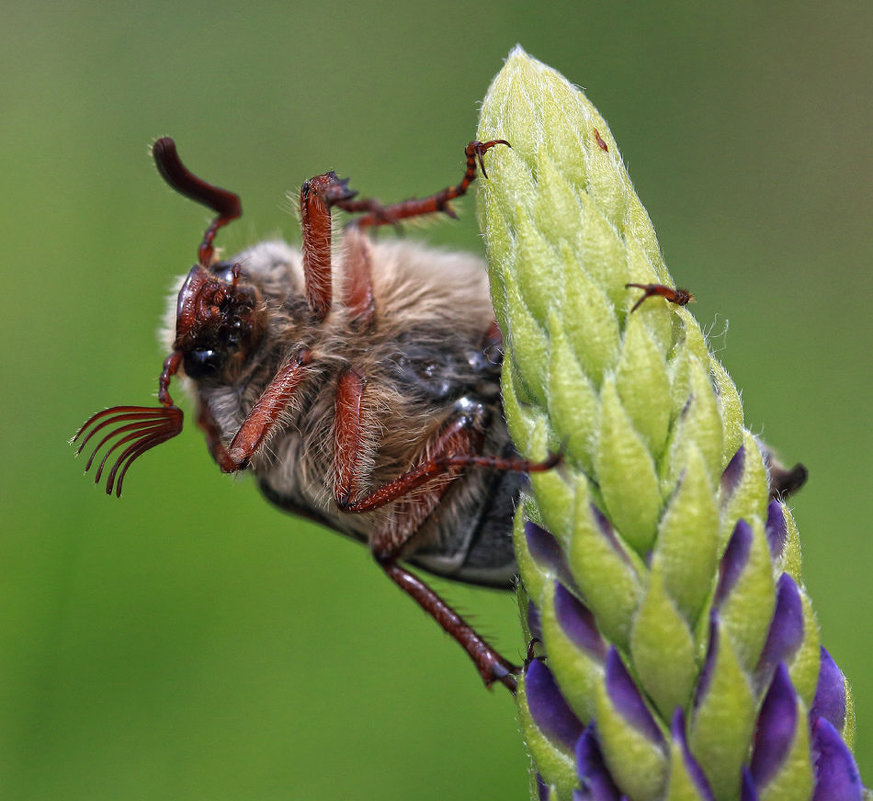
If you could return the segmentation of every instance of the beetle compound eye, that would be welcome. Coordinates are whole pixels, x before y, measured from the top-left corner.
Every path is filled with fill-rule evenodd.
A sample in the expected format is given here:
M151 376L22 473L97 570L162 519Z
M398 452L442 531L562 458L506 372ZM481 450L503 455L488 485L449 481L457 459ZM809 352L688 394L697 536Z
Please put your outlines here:
M192 379L201 379L217 374L225 364L227 357L226 350L201 349L187 352L184 356L184 371Z
M94 448L85 467L86 472L90 469L99 451L114 439L101 460L95 475L95 483L99 483L109 457L120 448L126 446L116 458L107 476L106 487L107 494L112 494L114 488L116 496L120 496L124 477L133 462L145 452L177 435L182 430L183 414L179 407L172 406L155 408L130 406L118 406L96 413L83 425L72 439L71 445L82 438L76 455L82 452L94 436L105 429L107 432Z

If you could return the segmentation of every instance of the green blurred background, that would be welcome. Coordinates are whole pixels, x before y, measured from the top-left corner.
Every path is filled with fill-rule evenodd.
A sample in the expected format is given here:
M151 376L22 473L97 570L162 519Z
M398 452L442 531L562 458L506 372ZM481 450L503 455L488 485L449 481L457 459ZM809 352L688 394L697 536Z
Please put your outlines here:
M484 691L467 658L351 543L269 509L250 483L219 475L195 427L135 465L122 500L108 499L82 473L65 442L87 415L109 404L150 402L163 356L153 336L171 277L189 269L207 214L173 193L158 178L145 149L157 135L172 134L195 171L242 194L246 216L218 238L228 252L276 232L299 239L285 194L312 175L334 167L365 192L390 200L433 191L459 175L462 148L475 132L477 102L516 41L584 87L610 123L678 283L694 289L697 313L744 394L748 424L786 455L809 465L811 483L793 503L805 547L805 575L828 646L854 685L859 716L857 755L869 782L873 768L873 717L871 537L870 351L873 8L869 2L752 3L450 2L428 4L272 2L248 4L212 3L33 3L4 5L0 32L4 331L0 586L0 793L2 799L369 799L526 798L526 762L508 694ZM522 655L512 596L440 584L514 659ZM462 220L423 231L434 244L480 249L470 200Z

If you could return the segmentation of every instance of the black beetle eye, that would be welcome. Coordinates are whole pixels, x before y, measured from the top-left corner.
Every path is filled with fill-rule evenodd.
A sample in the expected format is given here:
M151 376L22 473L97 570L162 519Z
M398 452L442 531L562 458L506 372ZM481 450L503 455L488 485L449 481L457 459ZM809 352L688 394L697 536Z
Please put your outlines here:
M203 349L186 352L184 356L184 371L191 379L202 379L217 374L224 364L227 356L226 352L222 350Z

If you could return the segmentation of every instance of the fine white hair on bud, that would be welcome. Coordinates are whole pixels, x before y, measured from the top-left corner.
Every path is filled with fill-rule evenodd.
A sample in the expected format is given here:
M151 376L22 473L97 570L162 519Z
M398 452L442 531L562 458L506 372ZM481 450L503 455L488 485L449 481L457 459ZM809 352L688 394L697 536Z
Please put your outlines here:
M800 545L788 507L770 497L767 465L759 443L743 426L743 412L737 389L716 358L665 266L652 225L632 186L609 126L584 94L557 72L515 47L489 89L481 109L478 140L506 139L512 147L495 149L478 193L478 214L486 245L493 302L506 347L502 384L506 417L517 449L525 458L544 459L550 450L565 454L560 468L531 476L531 491L519 506L515 529L526 635L532 643L518 695L520 718L533 765L532 791L541 798L572 799L861 799L862 788L851 752L854 727L851 697L843 675L819 642L819 630L800 573Z

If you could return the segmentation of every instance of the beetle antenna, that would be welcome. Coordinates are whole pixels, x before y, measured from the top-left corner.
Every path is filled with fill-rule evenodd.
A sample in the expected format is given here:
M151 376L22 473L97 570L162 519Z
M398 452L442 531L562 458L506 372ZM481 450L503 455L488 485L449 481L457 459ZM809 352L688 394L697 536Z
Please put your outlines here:
M82 438L76 455L83 451L94 436L104 429L109 429L93 449L85 467L86 473L91 467L99 451L115 437L121 437L107 448L95 474L95 483L99 483L110 456L120 448L127 445L116 458L107 476L106 487L107 494L121 495L123 480L131 464L145 452L177 435L182 430L183 416L182 410L175 406L154 408L130 406L117 406L97 413L87 420L73 438L71 444Z
M207 269L212 261L214 251L213 242L219 228L240 217L242 213L240 198L236 194L208 183L197 177L185 167L178 155L174 140L169 137L162 137L155 142L152 148L152 154L159 172L166 182L179 193L215 211L217 215L206 230L198 251L198 263Z
M181 351L175 351L165 360L159 382L158 399L162 405L156 408L133 406L116 406L97 413L87 420L71 440L70 445L82 440L76 452L77 457L95 436L103 430L108 429L92 450L85 467L86 472L90 470L99 452L104 446L108 446L95 472L95 483L99 483L110 456L120 448L127 445L116 458L108 473L106 483L106 492L120 497L124 478L132 463L147 451L179 434L183 424L183 411L174 405L168 391L171 377L177 372L183 357ZM108 444L116 437L115 443Z

